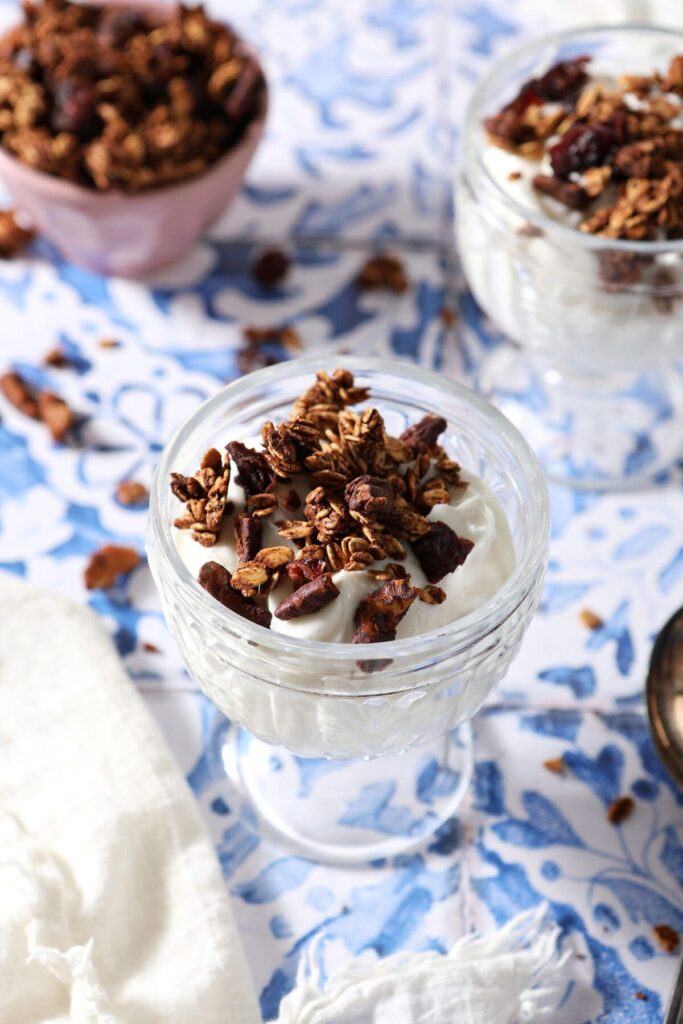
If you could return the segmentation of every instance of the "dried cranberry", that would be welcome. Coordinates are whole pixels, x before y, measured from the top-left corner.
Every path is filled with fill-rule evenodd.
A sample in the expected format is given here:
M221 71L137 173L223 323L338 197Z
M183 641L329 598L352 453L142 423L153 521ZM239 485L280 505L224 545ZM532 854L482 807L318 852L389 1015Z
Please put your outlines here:
M13 61L14 65L18 70L23 72L28 75L33 75L38 71L38 66L33 54L29 48L24 47L17 50L13 56Z
M430 451L437 442L439 437L447 429L447 422L443 417L432 414L426 414L421 420L410 426L400 435L400 439L412 450L415 456Z
M575 123L550 150L550 160L553 171L560 178L568 178L571 173L583 171L591 167L602 165L618 141L614 129L606 124L593 124Z
M234 441L225 446L236 466L238 474L235 481L243 487L246 497L266 492L274 478L268 462L263 453L250 448L238 441Z
M149 59L149 69L154 84L158 87L164 86L177 74L178 68L178 63L176 55L172 46L168 43L158 43L151 51Z
M459 537L452 528L442 522L433 522L429 532L412 542L418 561L429 583L437 583L445 576L463 564L474 546L471 540Z
M297 558L287 564L286 570L288 575L296 587L300 586L304 583L319 578L325 571L325 563L322 559L303 557L305 558Z
M580 57L573 60L561 61L554 65L540 78L534 81L533 86L544 101L561 101L574 97L587 81L588 76L585 70L585 64L589 62L590 57Z
M124 46L132 36L145 30L145 22L139 13L133 9L122 7L103 7L98 27L98 34L107 46L118 47Z
M78 78L66 78L56 85L54 95L54 103L51 121L55 131L73 133L84 139L93 137L99 130L100 120L96 112L97 94L93 85Z

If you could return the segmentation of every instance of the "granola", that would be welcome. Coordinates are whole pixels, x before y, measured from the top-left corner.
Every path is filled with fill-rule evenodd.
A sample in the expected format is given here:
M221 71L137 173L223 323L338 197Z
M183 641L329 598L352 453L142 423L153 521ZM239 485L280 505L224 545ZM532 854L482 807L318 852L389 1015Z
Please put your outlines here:
M200 174L236 144L262 108L264 80L254 57L229 27L209 18L201 7L174 6L162 15L159 10L113 5L93 6L62 0L25 0L23 20L0 37L0 138L3 148L34 169L101 191L119 190L131 193L182 181Z
M579 229L605 239L652 240L682 237L683 228L683 149L681 68L683 55L673 59L666 73L646 76L621 76L613 89L589 75L590 58L582 57L555 65L543 77L526 82L512 101L484 122L490 142L524 157L548 160L550 173L535 174L532 186L573 210L586 212ZM614 279L623 269L627 276L622 283L637 281L633 267L611 266L609 272Z
M223 456L216 448L208 449L196 474L171 473L171 491L186 507L173 524L203 546L214 546L224 526L234 538L235 565L227 576L214 569L203 572L223 604L229 606L226 587L261 608L274 591L274 615L281 621L314 615L340 596L334 573L357 574L364 582L358 594L352 642L371 643L394 638L398 624L416 599L431 607L445 603L447 593L435 584L461 567L474 547L472 540L459 536L447 523L426 518L436 505L449 505L454 493L467 487L459 468L438 443L448 424L441 416L428 414L397 437L390 435L377 408L352 409L369 397L367 388L357 386L351 372L339 368L330 374L319 370L314 383L294 403L290 417L278 424L266 420L261 429L261 450L236 440L227 442ZM231 474L243 493L234 512L227 495ZM422 569L427 581L424 586L411 585L411 573ZM243 607L236 598L233 609L243 614ZM411 551L410 572L403 564Z

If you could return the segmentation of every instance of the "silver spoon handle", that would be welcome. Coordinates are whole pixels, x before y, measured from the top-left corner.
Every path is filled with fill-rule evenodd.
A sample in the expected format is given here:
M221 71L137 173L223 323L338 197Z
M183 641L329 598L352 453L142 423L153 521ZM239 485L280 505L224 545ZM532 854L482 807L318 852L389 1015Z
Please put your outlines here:
M677 977L675 986L669 1007L666 1019L666 1024L683 1024L683 963L682 961Z

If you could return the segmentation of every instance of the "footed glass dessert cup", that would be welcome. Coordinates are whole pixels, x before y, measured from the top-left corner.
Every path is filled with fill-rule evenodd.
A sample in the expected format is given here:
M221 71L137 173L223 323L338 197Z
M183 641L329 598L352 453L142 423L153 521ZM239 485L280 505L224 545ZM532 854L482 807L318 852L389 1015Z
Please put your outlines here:
M448 421L441 442L447 453L488 485L506 514L515 547L516 565L500 589L477 610L437 630L402 640L360 645L296 639L254 624L219 604L196 582L178 553L171 525L178 508L168 486L171 471L192 472L203 452L234 438L256 438L264 420L285 420L292 403L312 381L323 360L320 356L285 363L250 375L226 387L199 408L172 439L161 457L151 497L148 555L166 618L192 678L231 722L223 755L228 775L264 831L313 859L355 864L399 853L422 843L453 814L467 790L472 764L470 721L511 664L538 601L545 573L549 527L547 490L541 467L525 440L503 415L477 395L445 378L409 364L356 357L344 360L359 386L371 388L371 404L380 410L393 436L435 410Z
M521 87L559 62L590 58L585 70L614 83L621 74L650 76L655 70L665 73L673 57L683 53L683 33L630 25L582 29L549 35L519 47L494 64L473 95L466 118L462 163L457 184L457 224L458 246L466 279L481 309L512 344L493 349L478 369L477 389L496 403L525 434L551 478L591 488L621 488L642 485L683 455L683 239L627 240L579 231L580 215L535 191L529 186L535 169L548 174L547 167L511 169L508 152L492 144L483 123L517 96Z

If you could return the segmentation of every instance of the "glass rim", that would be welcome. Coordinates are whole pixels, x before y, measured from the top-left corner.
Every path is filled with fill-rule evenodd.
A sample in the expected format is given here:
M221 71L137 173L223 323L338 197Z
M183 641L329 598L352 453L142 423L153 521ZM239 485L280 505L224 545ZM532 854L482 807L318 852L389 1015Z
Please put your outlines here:
M326 663L343 662L350 668L358 661L370 662L390 659L398 669L401 656L438 655L440 661L445 642L448 656L463 653L500 626L512 615L533 587L544 564L550 529L550 511L546 481L538 459L518 429L496 408L464 385L409 362L371 357L345 356L338 361L352 372L374 371L412 381L418 376L421 382L474 408L501 433L512 450L529 487L538 490L539 500L528 512L531 520L528 538L522 551L518 553L514 569L499 589L478 608L446 625L418 635L374 644L358 645L290 637L250 622L217 602L201 587L182 559L173 541L171 524L165 521L162 512L170 474L180 449L204 421L229 400L242 400L252 392L278 382L293 373L316 373L324 360L324 353L291 360L253 372L226 385L200 405L178 429L163 449L156 468L150 494L147 544L154 543L163 563L174 573L185 594L209 625L218 628L232 627L241 640L291 656L307 656ZM207 561L211 560L211 548L207 548Z
M618 32L645 32L654 36L679 38L683 49L683 29L637 22L621 22L612 25L596 24L550 32L518 44L494 61L478 82L468 102L464 119L463 167L466 172L468 152L473 152L477 168L483 176L484 185L495 195L497 200L547 235L555 235L589 251L617 251L644 255L675 254L683 255L683 239L640 241L636 240L603 238L561 223L542 213L525 206L510 195L493 177L483 161L483 145L480 139L486 139L482 130L481 115L476 113L481 99L493 82L507 71L512 71L517 63L550 45L559 44L591 34L603 37Z

